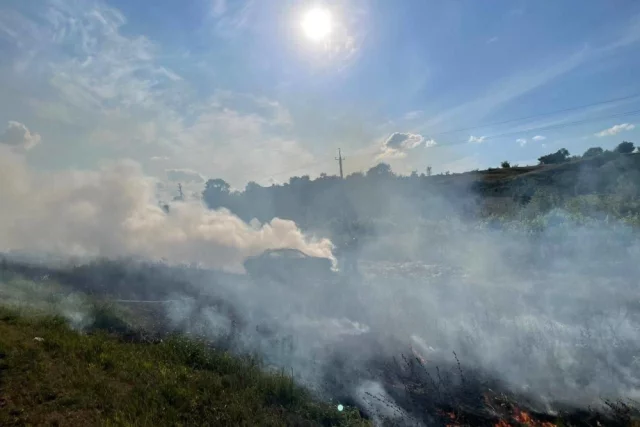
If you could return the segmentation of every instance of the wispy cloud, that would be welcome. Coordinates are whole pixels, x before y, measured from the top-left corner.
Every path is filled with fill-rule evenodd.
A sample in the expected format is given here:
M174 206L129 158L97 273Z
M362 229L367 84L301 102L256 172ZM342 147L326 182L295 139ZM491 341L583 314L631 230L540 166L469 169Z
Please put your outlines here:
M410 111L404 114L403 118L406 120L414 120L420 117L423 113L423 111L421 110L412 110L414 111Z
M493 37L487 40L487 44L491 44L496 42L500 39L497 37Z
M540 135L537 135L533 137L532 136L531 141L538 142L548 139L544 136ZM528 142L529 141L525 138L520 138L515 141L522 147L526 146ZM544 147L544 144L541 145Z
M223 0L213 1L211 12L215 20L214 28L217 35L228 38L237 36L243 32L249 27L248 23L251 22L258 12L258 3L254 0L239 1L230 3ZM231 7L232 3L234 7Z
M38 133L32 132L24 124L14 121L9 121L7 127L0 135L0 143L16 148L27 150L29 150L39 144L41 140L41 137Z
M159 166L170 157L172 164L186 165L209 176L221 176L237 187L250 179L266 181L270 174L278 174L315 161L315 157L304 147L291 129L293 120L287 108L275 99L220 90L208 93L197 90L177 72L163 63L165 53L160 46L143 36L132 35L122 30L127 23L123 14L100 1L83 2L79 1L43 0L42 6L27 16L15 11L10 20L0 13L0 43L13 46L6 61L19 63L34 60L25 70L38 93L27 87L20 88L32 96L27 103L37 118L74 132L74 137L50 144L46 148L56 146L60 155L73 163L79 143L92 144L91 154L96 160L104 155L128 157L147 163L163 179L166 171ZM228 1L212 3L228 23L242 25L251 15L254 2L246 2L240 8ZM23 132L31 142L38 141L39 134ZM19 129L13 125L12 133Z
M461 123L480 121L489 114L521 96L526 94L559 78L587 63L609 54L617 49L623 48L640 43L640 15L634 18L626 28L622 28L618 36L607 42L595 47L588 45L578 47L572 52L554 53L545 60L538 59L532 65L510 75L499 78L492 84L488 85L485 92L430 118L421 125L420 129L431 129L435 126L439 126L448 124L452 126Z
M211 12L214 17L219 17L223 15L227 10L228 5L227 4L227 0L212 0L211 5Z
M166 88L182 80L178 74L157 63L156 56L158 47L145 37L141 36L132 37L123 35L120 30L127 22L125 18L119 11L99 2L63 2L56 0L50 0L45 15L49 25L41 31L55 40L54 50L56 55L51 63L52 75L49 83L58 90L66 102L77 108L106 111L118 105L136 106L152 108L159 103L165 102L169 94L167 90L160 90L161 86ZM74 45L75 49L66 55L64 46Z
M609 128L596 133L595 136L600 137L604 137L616 135L621 132L625 131L629 131L635 129L635 125L627 123L615 125Z
M471 135L468 140L469 143L481 143L485 141L486 137L487 136L475 136Z
M190 169L185 169L175 168L165 170L166 175L168 180L173 182L190 183L204 183L205 179L200 173L194 170Z

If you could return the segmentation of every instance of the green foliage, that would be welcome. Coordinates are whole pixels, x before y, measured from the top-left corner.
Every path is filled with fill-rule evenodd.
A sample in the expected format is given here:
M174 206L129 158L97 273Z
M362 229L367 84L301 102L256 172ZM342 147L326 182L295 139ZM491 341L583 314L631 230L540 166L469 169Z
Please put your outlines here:
M536 216L541 214L545 214L555 208L561 205L562 199L560 195L552 189L546 188L538 188L535 192L528 204L527 209L532 216Z
M587 149L583 155L583 158L588 158L598 156L602 154L603 154L604 150L600 147L592 147L588 149Z
M510 168L511 166L509 162L508 161L504 161L501 163L501 167L504 168Z
M367 177L389 177L393 176L390 165L386 163L380 163L371 168L366 172Z
M567 161L570 155L569 150L563 148L557 151L557 152L540 157L538 160L541 164L558 164L563 163Z
M209 179L205 185L205 189L202 194L202 197L205 202L210 208L215 209L222 207L227 207L231 198L230 185L222 179Z
M623 141L616 147L614 151L618 153L624 154L628 154L633 152L635 149L634 144L633 142Z
M254 359L233 357L229 354L208 348L205 344L179 337L171 338L156 344L126 343L97 330L90 335L81 335L69 329L61 318L47 316L25 317L12 310L0 308L0 372L2 376L0 406L0 425L118 425L189 426L196 425L261 426L302 425L361 426L368 425L353 408L341 412L327 404L319 403L283 373L265 373ZM102 326L108 327L115 316L104 313L108 310L102 306Z

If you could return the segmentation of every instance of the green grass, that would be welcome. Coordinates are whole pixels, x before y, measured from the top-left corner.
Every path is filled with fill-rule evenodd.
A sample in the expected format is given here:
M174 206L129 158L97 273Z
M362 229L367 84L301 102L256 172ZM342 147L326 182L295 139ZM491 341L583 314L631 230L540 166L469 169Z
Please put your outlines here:
M179 337L174 337L155 344L145 343L127 343L103 331L85 335L72 331L63 318L43 315L27 315L14 309L0 308L0 426L40 425L83 426L103 425L108 426L181 426L209 425L258 426L307 425L359 426L368 425L353 408L340 412L332 406L317 401L284 374L266 373L256 361L209 349L203 343Z

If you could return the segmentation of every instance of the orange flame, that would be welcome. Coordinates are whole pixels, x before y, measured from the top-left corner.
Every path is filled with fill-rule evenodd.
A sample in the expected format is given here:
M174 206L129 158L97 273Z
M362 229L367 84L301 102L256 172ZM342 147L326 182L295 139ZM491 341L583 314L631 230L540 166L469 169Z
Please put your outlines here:
M529 425L534 424L535 422L527 412L519 410L518 408L515 408L514 413L514 419L519 423Z

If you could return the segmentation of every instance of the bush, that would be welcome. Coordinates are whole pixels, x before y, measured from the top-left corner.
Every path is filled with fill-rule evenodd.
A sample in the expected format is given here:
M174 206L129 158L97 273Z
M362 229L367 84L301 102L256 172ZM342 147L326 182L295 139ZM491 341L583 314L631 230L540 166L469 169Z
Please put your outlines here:
M511 166L509 162L508 161L504 161L501 163L501 167L504 168L510 168Z
M602 154L603 154L604 150L600 147L592 147L585 151L583 155L584 158L588 158L598 156Z
M570 155L569 150L563 148L557 151L557 152L540 157L538 160L541 164L558 164L563 163L567 161Z
M616 147L614 151L618 153L624 154L628 154L633 152L635 148L633 142L623 141Z

